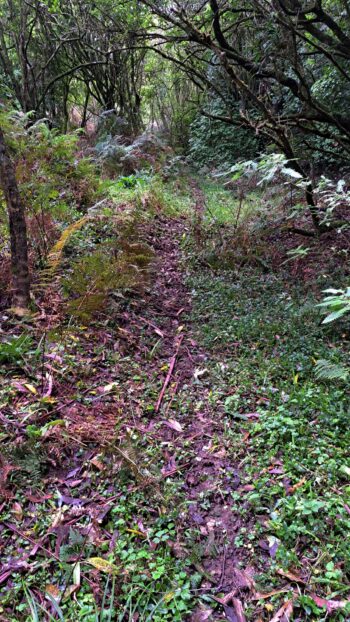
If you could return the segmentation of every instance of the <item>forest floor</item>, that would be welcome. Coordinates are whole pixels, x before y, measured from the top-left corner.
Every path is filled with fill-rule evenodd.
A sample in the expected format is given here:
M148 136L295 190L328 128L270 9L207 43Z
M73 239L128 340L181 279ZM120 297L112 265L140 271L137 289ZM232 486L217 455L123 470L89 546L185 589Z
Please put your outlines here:
M190 181L188 194L195 207L194 219L157 210L133 226L131 246L147 249L152 258L143 282L121 294L117 292L106 307L90 318L62 319L63 300L53 288L44 295L35 323L24 319L20 329L27 339L17 353L7 351L7 367L1 376L0 419L2 442L6 445L2 459L0 543L2 566L0 574L0 619L7 622L57 619L93 622L108 620L143 622L189 621L302 620L347 619L350 560L346 538L350 525L348 386L340 382L330 385L316 380L313 368L316 359L330 358L336 363L347 361L348 337L344 332L341 348L333 331L322 327L316 303L319 287L310 281L301 283L258 262L235 269L207 261L202 252L207 242L203 224L206 199L196 182ZM19 327L5 314L0 328L18 335ZM92 236L109 245L109 236L100 224Z

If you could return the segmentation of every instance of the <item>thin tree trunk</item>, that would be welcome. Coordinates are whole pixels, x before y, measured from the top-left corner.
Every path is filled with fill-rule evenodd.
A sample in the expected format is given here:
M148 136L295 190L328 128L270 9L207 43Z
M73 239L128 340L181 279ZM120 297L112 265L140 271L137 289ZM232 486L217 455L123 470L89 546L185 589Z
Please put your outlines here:
M87 122L88 107L91 91L90 93L90 88L88 83L86 86L86 90L84 103L83 108L81 123L80 127L85 129Z
M12 301L13 308L27 309L30 299L30 285L28 261L27 238L27 232L24 209L20 196L15 175L15 171L13 163L8 155L2 130L0 127L0 182L4 195L8 211L11 249L12 277L13 294Z

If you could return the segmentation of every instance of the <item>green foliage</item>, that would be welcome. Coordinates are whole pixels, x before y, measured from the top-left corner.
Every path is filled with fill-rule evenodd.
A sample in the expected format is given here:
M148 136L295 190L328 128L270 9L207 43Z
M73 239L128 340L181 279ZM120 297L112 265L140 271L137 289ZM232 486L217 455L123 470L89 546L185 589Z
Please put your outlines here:
M228 167L228 163L245 158L251 158L256 156L261 147L254 133L247 129L242 127L230 125L218 120L212 119L199 114L192 124L190 129L189 150L191 161L196 167L211 166L222 168ZM211 114L222 115L224 112L220 103L215 103L210 109ZM238 120L239 117L237 109L235 113Z
M326 293L331 295L325 296L323 302L316 306L326 309L329 313L323 321L323 324L327 324L341 318L350 312L350 288L346 288L345 290L330 288L323 291Z
M285 263L292 260L306 257L309 254L310 248L299 245L299 246L286 252L289 258L288 258Z
M192 610L191 582L189 576L185 570L186 566L183 561L174 559L169 548L166 543L176 536L174 523L164 517L157 519L149 534L150 539L158 545L155 554L145 546L140 546L136 538L124 530L125 521L121 511L124 505L119 505L113 510L118 518L117 524L122 532L117 544L116 553L120 559L123 567L130 576L130 583L126 583L123 587L121 596L125 606L123 610L123 616L127 611L140 612L140 621L145 622L151 620L155 622L176 621L182 621L184 616ZM123 620L122 614L118 620Z
M25 117L21 117L16 112L2 113L1 122L5 125L6 137L16 162L17 177L23 200L30 215L47 212L56 217L70 217L69 211L84 211L96 198L99 187L99 182L96 168L90 158L83 157L77 158L78 145L80 133L60 134L56 129L50 130L44 121L27 128L25 124Z
M147 180L149 179L149 176L144 177L144 176L133 174L132 174L128 176L123 176L119 177L117 183L116 182L116 187L125 188L135 188L139 185L145 185Z
M49 593L46 593L46 599L51 605L51 609L54 613L54 615L51 614L48 608L39 603L31 591L24 586L24 591L30 611L31 617L25 622L53 622L58 619L62 622L71 622L71 616L67 617L60 605L61 596L57 599ZM82 603L78 614L80 619L86 622L112 622L113 618L115 614L114 599L116 583L116 579L113 577L112 584L110 591L110 579L108 576L101 605L100 612L95 602L91 607L87 606ZM110 602L109 606L107 603L108 599Z
M223 273L195 275L189 282L194 298L192 318L202 345L210 349L212 362L209 366L207 383L211 390L213 407L224 414L227 442L236 460L242 460L245 464L242 487L236 495L236 510L244 520L251 518L254 522L254 531L242 529L236 545L255 550L257 561L262 557L258 543L272 539L276 546L275 560L259 579L267 591L276 584L276 568L302 568L307 563L313 590L322 590L326 597L329 591L348 591L347 574L350 569L350 559L345 535L350 527L349 516L345 505L349 503L349 451L347 346L332 349L334 363L324 362L330 350L319 325L316 303L310 291L296 286L286 288L280 276L268 275L264 277L252 270L245 270L234 276ZM315 378L314 358L320 360L315 370L319 377L339 378L343 383L335 387ZM250 437L240 451L244 432ZM253 414L255 423L244 421ZM316 566L306 560L317 558Z
M40 267L44 267L49 250L58 234L58 229L78 219L96 200L100 195L101 186L96 166L91 159L77 156L79 145L79 134L60 135L56 130L49 130L44 121L28 128L25 127L24 118L14 113L3 114L1 120L6 130L6 136L16 168L16 174L22 200L26 211L29 243L29 247L34 250L34 258ZM0 192L0 226L7 227L7 212L4 200Z
M56 130L48 130L46 124L40 124L35 129L26 132L25 144L18 154L17 173L22 196L29 213L34 214L43 213L50 213L53 217L69 221L76 212L83 212L98 198L99 182L96 168L89 158L77 158L79 134L75 133L60 136Z
M258 185L271 182L279 175L281 175L289 181L297 180L300 184L302 180L302 175L294 169L290 167L290 160L285 157L282 153L274 153L270 154L263 154L256 160L241 161L233 165L226 175L233 174L232 179L234 182L244 176L258 175Z
M325 359L321 359L316 362L315 368L315 373L317 378L323 380L341 380L346 381L349 376L349 369L341 365L335 364Z
M104 307L110 294L141 288L147 283L149 276L149 266L154 254L147 245L138 243L128 243L124 240L119 249L115 253L105 245L96 249L93 253L84 256L73 264L71 274L62 281L64 291L69 300L66 310L73 316L86 320Z
M12 337L0 343L0 364L9 365L20 365L24 363L27 355L32 351L33 343L31 337L24 333L18 337Z

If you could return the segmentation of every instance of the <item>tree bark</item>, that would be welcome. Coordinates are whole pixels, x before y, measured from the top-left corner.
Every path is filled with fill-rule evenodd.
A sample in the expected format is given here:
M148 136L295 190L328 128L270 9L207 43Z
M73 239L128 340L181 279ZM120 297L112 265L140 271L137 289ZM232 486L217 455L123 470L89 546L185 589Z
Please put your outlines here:
M86 85L86 90L83 108L81 123L80 127L82 128L86 128L87 122L88 106L91 93L90 88L88 82Z
M27 309L30 299L30 284L28 260L27 237L27 230L23 204L19 192L15 175L15 168L8 154L2 129L0 127L0 183L5 199L8 211L11 249L12 279L13 294L12 299L12 305L14 308Z

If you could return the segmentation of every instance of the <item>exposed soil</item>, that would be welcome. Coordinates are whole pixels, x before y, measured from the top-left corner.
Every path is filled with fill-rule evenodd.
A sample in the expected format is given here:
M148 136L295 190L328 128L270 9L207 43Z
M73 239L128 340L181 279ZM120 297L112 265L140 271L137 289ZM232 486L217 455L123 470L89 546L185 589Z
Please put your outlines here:
M240 488L240 466L232 457L232 448L227 447L223 439L223 415L211 407L209 396L210 388L197 381L196 376L206 373L205 368L209 355L198 344L193 334L196 328L190 324L191 296L184 283L184 275L180 267L181 263L179 241L186 227L185 221L169 222L159 220L158 225L161 236L154 232L152 242L158 256L159 268L157 278L147 303L147 317L153 319L166 336L160 356L167 362L177 351L176 366L171 378L170 392L184 392L191 396L193 403L201 401L202 405L200 411L193 410L180 419L184 432L177 433L163 426L162 442L176 438L177 449L185 446L190 458L182 472L184 479L184 491L190 503L188 513L184 518L184 527L199 529L200 537L197 544L201 560L195 565L207 574L203 586L214 592L224 592L235 596L250 590L255 569L250 567L246 552L236 547L234 541L242 526L241 519L230 507L230 498L226 493ZM202 491L211 491L210 506L204 510L199 505ZM246 566L246 574L239 571L240 561ZM195 187L194 194L197 204L201 196ZM165 419L163 414L152 417L152 421ZM169 457L169 469L176 459L175 455ZM197 611L192 620L201 619ZM159 369L159 361L154 363ZM249 529L249 523L244 526Z

